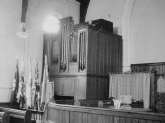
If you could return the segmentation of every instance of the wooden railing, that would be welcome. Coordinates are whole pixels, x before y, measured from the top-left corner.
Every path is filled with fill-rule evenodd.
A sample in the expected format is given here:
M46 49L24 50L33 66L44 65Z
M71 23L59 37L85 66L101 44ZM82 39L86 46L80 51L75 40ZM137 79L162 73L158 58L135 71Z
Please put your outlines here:
M82 100L75 100L75 102L74 105L76 105L76 106L86 106L86 107L102 107L102 108L105 107L105 106L107 102L111 102L111 104L110 105L113 105L113 101L112 100L85 100L85 99L82 99ZM103 105L101 106L100 103L103 103ZM103 106L104 105L104 106Z
M55 100L55 103L58 104L63 104L70 105L74 105L75 100Z
M56 101L50 103L53 103L65 105L72 105L79 106L92 107L107 108L110 106L114 106L113 100L112 99L102 100L90 100L83 99L79 100L54 100ZM133 103L129 105L133 108L143 108L143 102L131 102Z
M51 122L62 123L165 123L165 115L163 114L159 114L148 112L144 112L141 110L128 110L114 109L96 108L79 106L63 105L56 104L52 103L48 103L47 109L46 112L46 120Z

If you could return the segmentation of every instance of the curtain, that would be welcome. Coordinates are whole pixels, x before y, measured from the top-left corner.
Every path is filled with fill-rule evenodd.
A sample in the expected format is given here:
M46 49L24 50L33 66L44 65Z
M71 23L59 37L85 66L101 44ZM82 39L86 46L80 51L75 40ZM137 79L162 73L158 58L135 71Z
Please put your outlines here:
M162 105L162 104L165 105L165 78L162 76L160 76L157 80L157 93L156 97L157 95L156 99L157 97L156 102L158 106L159 104Z
M165 93L165 78L161 76L160 76L157 81L157 92L161 93Z
M144 108L149 108L150 104L150 73L129 73L125 74L125 73L123 74L110 74L109 91L109 97L119 98L117 99L119 99L121 95L131 95L133 100L136 101L144 100Z

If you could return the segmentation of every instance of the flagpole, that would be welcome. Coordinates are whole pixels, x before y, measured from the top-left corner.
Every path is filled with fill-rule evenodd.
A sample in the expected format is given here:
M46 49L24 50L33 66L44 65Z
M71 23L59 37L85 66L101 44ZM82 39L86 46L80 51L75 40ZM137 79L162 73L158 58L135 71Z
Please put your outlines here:
M29 60L29 70L30 68L29 72L29 76L27 86L27 94L26 92L27 100L27 108L31 108L31 106L32 98L31 100L32 96L31 98L32 92L32 74L31 61L31 57Z

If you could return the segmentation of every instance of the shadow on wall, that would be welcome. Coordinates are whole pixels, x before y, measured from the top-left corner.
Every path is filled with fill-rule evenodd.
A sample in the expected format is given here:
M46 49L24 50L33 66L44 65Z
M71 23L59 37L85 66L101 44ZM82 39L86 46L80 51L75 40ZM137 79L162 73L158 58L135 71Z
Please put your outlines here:
M118 34L118 30L119 32L118 27L114 27L113 29L113 33L116 34Z

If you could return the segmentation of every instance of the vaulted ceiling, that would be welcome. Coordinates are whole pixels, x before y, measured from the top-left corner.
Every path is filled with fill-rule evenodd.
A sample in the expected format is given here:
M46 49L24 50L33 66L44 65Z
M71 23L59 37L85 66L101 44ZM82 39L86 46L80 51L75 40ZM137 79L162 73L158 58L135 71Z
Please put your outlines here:
M80 2L80 23L84 23L85 21L86 14L87 12L88 6L90 2L90 0L75 0L79 2Z

